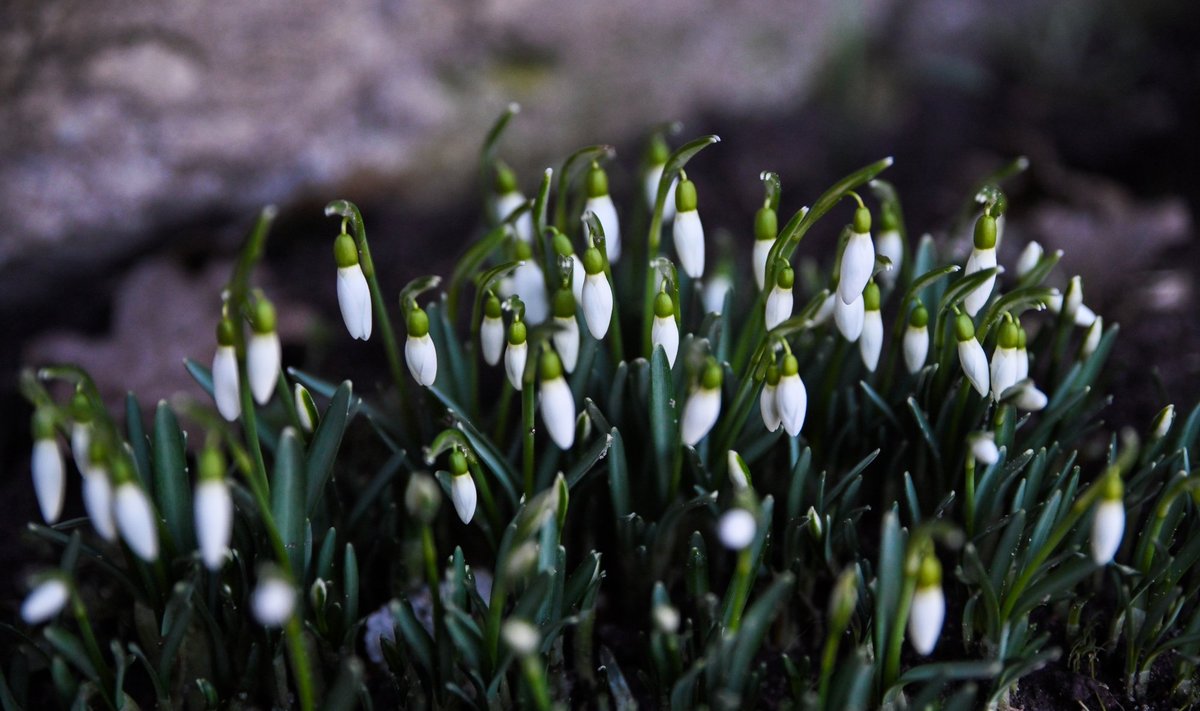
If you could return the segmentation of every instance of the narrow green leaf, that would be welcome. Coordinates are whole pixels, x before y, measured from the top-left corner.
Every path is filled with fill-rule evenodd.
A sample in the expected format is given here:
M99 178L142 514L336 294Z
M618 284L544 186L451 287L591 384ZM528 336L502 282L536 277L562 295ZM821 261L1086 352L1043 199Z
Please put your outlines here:
M137 477L144 490L153 497L154 495L150 444L144 429L140 405L133 392L127 392L125 402L127 439L133 451Z
M751 663L757 654L770 623L782 612L783 602L790 593L793 582L793 575L789 572L778 577L747 611L736 639L732 657L729 661L726 670L726 688L736 692L741 691Z
M614 509L614 513L618 520L625 518L631 514L628 472L624 443L620 432L614 427L610 432L612 439L611 449L608 457L610 493Z
M304 511L311 516L325 489L325 485L332 473L337 454L347 425L353 384L347 380L339 385L316 430L313 435L304 464L306 488Z
M184 359L185 368L201 388L210 398L213 397L213 383L210 369L191 359Z
M43 634L54 650L90 680L97 681L99 676L81 641L75 635L63 628L51 624L43 630Z
M649 412L651 435L654 451L659 493L662 500L666 500L673 470L672 454L680 446L678 432L678 412L674 400L673 386L670 369L665 352L661 346L655 348L650 360L650 379Z
M271 488L271 512L289 557L291 568L299 576L302 570L305 527L306 520L304 502L305 479L302 446L294 430L290 428L284 430L275 464Z
M357 692L363 678L364 670L363 663L356 657L349 657L344 659L333 686L326 695L322 711L350 711L356 707Z
M181 552L194 549L193 516L188 478L184 436L180 429L173 411L165 400L159 402L156 410L154 429L153 466L155 483L154 488L157 508L165 519L166 528L177 550Z

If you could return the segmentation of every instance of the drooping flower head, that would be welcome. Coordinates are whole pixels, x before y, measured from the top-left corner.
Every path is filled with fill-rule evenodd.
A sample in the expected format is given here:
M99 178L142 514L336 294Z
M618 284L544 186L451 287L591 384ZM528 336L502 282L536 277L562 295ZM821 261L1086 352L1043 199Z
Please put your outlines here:
M789 436L794 437L798 436L806 417L807 407L807 392L804 384L798 373L798 360L791 352L787 352L783 360L781 375L776 393L776 406L782 425Z
M881 298L879 286L872 280L867 284L862 297L864 309L863 326L861 335L859 340L860 352L863 362L868 371L874 372L877 367L882 350L883 342L883 327L881 309Z
M766 300L764 322L765 328L769 331L790 318L792 314L794 303L793 289L794 283L794 272L789 263L781 259L775 273L775 283Z
M44 520L49 524L55 523L61 515L65 493L65 462L55 429L55 417L51 409L40 406L34 413L32 421L32 431L34 438L33 452L31 458L31 471L35 494Z
M646 168L644 178L644 189L649 210L654 211L660 184L665 167L670 155L670 149L661 133L655 133L648 144L646 154ZM674 177L668 187L663 207L662 216L663 221L669 221L674 218L676 207L676 201L675 196L678 183L678 177Z
M552 441L562 450L570 449L574 442L576 413L573 395L563 375L563 365L558 354L553 349L548 349L543 352L540 363L541 375L541 410L542 418Z
M1119 549L1123 536L1126 518L1123 500L1124 487L1118 470L1114 467L1105 476L1105 480L1101 485L1103 489L1093 517L1091 537L1091 551L1093 559L1098 565L1105 565L1111 562Z
M651 337L652 347L662 346L665 352L669 366L673 367L679 349L679 331L675 316L675 308L673 299L666 289L664 280L663 287L655 297L654 308L655 317L652 324Z
M120 536L133 552L144 561L151 562L157 559L159 550L157 525L158 519L149 498L141 487L134 479L132 465L126 457L119 455L112 460L112 478L114 489L112 505L113 509L113 518Z
M993 399L998 402L1006 391L1017 383L1019 379L1021 358L1018 350L1019 340L1019 328L1011 318L1007 316L1000 326L997 339L997 345L990 364L990 386Z
M965 277L997 266L996 252L997 230L996 219L986 211L975 222L972 253L968 259L964 272ZM996 280L994 273L981 284L965 296L963 304L968 315L974 317L991 296Z
M931 551L922 557L917 574L916 586L911 605L908 629L910 642L917 653L926 656L932 653L938 641L945 617L945 600L942 585L942 567L935 554Z
M248 378L252 395L258 404L263 405L269 401L275 389L281 370L281 344L276 328L276 312L272 303L260 294L254 303L251 321L251 336L247 344L246 357Z
M890 262L890 267L882 273L882 279L889 284L893 284L902 269L904 257L904 244L900 229L900 221L896 206L891 202L886 202L882 207L880 215L880 230L875 243L875 251L879 256L887 258Z
M527 335L527 327L521 319L521 311L519 300L514 320L510 326L507 346L505 352L505 371L509 381L513 388L518 391L522 390L523 384L523 376L526 365L528 352Z
M561 359L563 367L567 373L573 372L577 364L580 345L580 336L578 322L576 318L576 301L569 287L564 285L555 293L553 301L554 323L556 327L552 337L555 348Z
M480 341L483 358L486 363L493 366L499 362L504 346L504 327L501 304L499 298L490 290L484 301L484 314L480 326Z
M451 501L455 510L461 521L465 524L470 524L476 510L477 498L476 485L470 473L466 456L459 448L455 447L449 455L449 466L451 477Z
M586 185L587 199L584 212L591 211L600 222L604 233L607 256L610 262L615 264L619 260L621 253L621 230L615 206L609 193L607 174L597 162L593 161L586 176Z
M752 256L752 266L757 285L760 291L764 289L766 274L767 259L778 235L778 220L776 211L771 207L769 197L764 205L756 212L754 224L755 239Z
M236 327L230 318L222 318L217 325L217 347L212 366L213 394L218 411L224 419L231 422L236 420L241 414L239 374L235 347Z
M987 397L989 390L989 368L986 355L975 336L974 325L970 317L963 313L959 313L956 319L956 335L958 343L958 352L960 363L967 378L982 397Z
M358 249L352 237L344 231L335 239L334 254L337 267L337 293L341 315L351 337L355 339L368 340L372 331L372 305L369 287L360 262Z
M694 446L707 435L719 417L721 404L721 387L723 376L721 368L715 359L709 358L703 370L698 387L694 389L685 404L681 420L681 433L683 444L690 446Z
M875 253L870 233L871 223L871 212L859 201L859 206L856 210L848 239L842 254L839 274L838 295L843 304L849 305L861 296L874 271Z
M681 180L675 193L676 213L673 225L674 244L682 270L691 278L698 279L703 276L705 265L705 240L703 228L697 208L697 197L695 184L681 173Z
M406 361L412 377L422 386L432 386L436 379L438 365L436 348L429 333L429 320L425 311L417 306L415 302L410 304L410 308L407 318L407 338L405 346Z
M210 571L219 570L225 562L229 549L232 533L234 507L229 486L225 479L226 464L219 448L209 443L201 452L198 463L199 475L193 502L194 524L201 560Z
M927 309L919 301L910 314L903 341L903 353L907 369L911 373L915 373L923 367L927 358L929 342L928 325L929 315Z
M781 375L778 366L774 363L770 363L766 370L764 385L760 397L760 411L764 424L768 431L774 432L782 425L782 419L779 413L777 401L778 386L781 379Z
M597 339L602 339L607 333L612 319L613 307L613 293L604 270L604 260L600 250L593 246L584 251L583 264L585 274L582 305L589 332Z
M526 198L519 190L515 174L504 162L497 162L494 186L495 194L493 219L497 222L501 222L509 218L512 213L526 204ZM526 209L513 223L517 238L527 244L533 240L533 222L531 212Z

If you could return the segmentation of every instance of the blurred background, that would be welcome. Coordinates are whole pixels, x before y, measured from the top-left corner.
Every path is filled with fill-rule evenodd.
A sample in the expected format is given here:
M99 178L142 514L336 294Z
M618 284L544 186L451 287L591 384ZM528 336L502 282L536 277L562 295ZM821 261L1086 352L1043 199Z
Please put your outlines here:
M1109 369L1116 405L1105 415L1110 423L1146 423L1166 401L1188 409L1200 393L1200 318L1197 313L1200 93L1200 4L1174 1L1068 0L825 0L549 2L545 0L260 0L256 2L8 0L0 4L0 513L6 540L35 510L27 471L29 411L14 389L23 365L72 360L90 368L111 403L135 389L145 406L179 391L200 394L181 367L182 358L211 359L219 294L242 236L263 204L282 208L259 280L280 309L286 362L366 379L381 373L379 346L348 340L337 316L331 248L338 224L321 216L325 201L344 196L362 206L386 288L397 289L415 274L444 271L482 224L477 152L489 125L511 100L522 106L500 149L530 193L543 169L586 143L612 143L618 151L609 181L625 213L640 193L636 170L647 130L662 121L683 121L676 142L713 132L724 138L688 168L699 188L706 227L723 229L724 243L748 255L753 212L761 200L759 170L781 174L785 217L846 172L888 154L897 158L886 177L900 188L910 233L937 232L951 221L978 180L1018 154L1030 157L1030 169L1012 184L1004 261L1031 239L1066 250L1063 274L1083 274L1086 302L1124 329ZM828 220L801 252L831 241L847 211Z

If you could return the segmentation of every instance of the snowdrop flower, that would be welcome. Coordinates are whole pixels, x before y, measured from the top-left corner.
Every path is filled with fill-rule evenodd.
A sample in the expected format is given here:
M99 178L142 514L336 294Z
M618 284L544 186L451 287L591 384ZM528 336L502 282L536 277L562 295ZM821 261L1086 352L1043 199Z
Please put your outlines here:
M83 472L82 485L82 492L85 511L95 531L106 541L113 542L117 537L116 525L114 520L112 487L105 461L106 455L102 445L97 442L92 444L89 465Z
M541 363L541 388L540 393L542 419L553 442L562 450L570 449L574 442L575 432L576 413L573 395L563 376L563 365L558 354L552 350L548 350L543 353Z
M449 460L451 476L451 501L455 510L461 521L465 524L470 524L476 509L477 499L476 486L470 473L466 456L456 447L451 453Z
M964 313L960 313L957 318L956 325L956 334L958 342L958 352L960 363L967 378L982 397L987 397L989 390L989 368L987 358L981 346L975 336L975 330L971 318Z
M794 271L786 261L781 260L775 274L775 283L766 300L764 317L766 330L770 331L788 319L792 314L794 302L793 292L794 278Z
M750 473L747 465L742 457L734 450L729 450L727 454L727 467L728 473L731 483L736 490L741 490L749 488L750 484Z
M674 303L670 294L663 290L656 295L654 305L655 316L652 324L651 337L652 348L660 346L664 349L669 366L673 367L679 349L679 330L674 314Z
M554 323L557 327L552 336L554 346L562 362L563 367L567 373L573 372L577 364L580 344L580 336L578 323L575 316L576 308L576 302L570 290L564 287L554 294Z
M794 355L789 352L784 358L781 377L776 392L776 408L783 427L789 436L796 437L802 428L806 416L807 406L807 392L804 384L798 374L798 361Z
M319 415L314 401L308 390L301 383L295 383L293 387L293 401L297 414L297 418L301 428L305 432L311 434L319 421Z
M718 538L725 547L731 550L740 551L746 548L753 542L757 532L757 523L752 513L744 508L737 507L729 509L721 517L718 523Z
M1006 390L1015 385L1018 381L1020 355L1018 351L1019 337L1019 330L1016 324L1010 318L1006 318L999 328L997 343L990 365L990 386L993 399L998 402Z
M222 318L218 324L217 333L218 346L213 360L212 371L214 399L219 413L227 422L235 421L241 413L239 375L237 358L234 344L235 338L235 326L229 318Z
M1027 348L1027 334L1026 330L1018 325L1018 338L1016 368L1015 378L1019 381L1029 378L1029 356Z
M20 613L26 624L35 625L48 621L57 616L66 606L70 599L70 586L63 578L53 575L41 581L29 594L22 603Z
M1103 331L1103 320L1101 316L1096 316L1091 326L1089 327L1081 347L1081 354L1085 359L1090 357L1096 350L1099 344Z
M1041 245L1036 241L1030 241L1021 253L1018 259L1015 267L1018 278L1023 277L1034 269L1042 258L1044 251Z
M867 285L862 298L864 305L864 316L862 332L859 342L861 358L868 371L872 372L876 370L882 349L883 341L883 326L880 308L881 302L879 286L872 281Z
M81 390L77 390L73 397L70 408L71 412L72 424L70 436L72 456L77 467L81 473L86 473L90 463L92 424L93 417L90 403L87 397Z
M571 280L571 290L577 304L582 304L583 298L583 292L586 274L583 264L579 257L572 252L569 255L571 262L572 275Z
M1168 404L1154 418L1151 429L1151 440L1159 440L1166 436L1172 426L1175 415L1175 408L1173 404Z
M835 300L833 314L835 323L839 331L847 341L853 342L858 340L862 333L865 316L864 300L861 296L848 303L842 301L840 297Z
M61 515L65 491L65 466L63 454L54 429L54 416L48 408L40 408L33 414L32 427L34 443L31 459L31 471L35 493L43 519L49 524L55 523Z
M662 634L673 634L678 631L681 619L679 611L675 608L668 604L659 604L654 606L651 616L656 630Z
M681 173L682 177L675 195L677 209L673 225L673 233L675 249L682 269L690 278L697 279L703 276L705 264L705 248L703 227L697 209L697 197L694 183Z
M875 259L875 252L870 233L871 223L871 211L861 205L856 209L850 235L842 254L839 274L838 295L843 304L849 305L860 297L874 271Z
M1068 290L1065 297L1060 293L1056 291L1049 297L1047 304L1052 313L1058 314L1064 312L1068 318L1072 318L1076 326L1083 327L1091 327L1097 317L1091 308L1082 303L1082 285L1080 277L1074 276L1068 286Z
M903 240L899 230L900 224L894 207L886 202L881 212L881 228L875 243L875 253L888 259L892 265L883 273L883 279L890 284L894 282L902 268L904 256L904 249Z
M355 339L368 340L372 330L372 304L368 284L360 263L358 250L353 238L343 231L335 240L334 250L335 260L338 268L336 286L341 315L351 337Z
M755 240L752 256L752 265L757 286L760 291L764 290L767 262L770 251L774 244L778 233L777 214L767 201L756 213L754 225Z
M996 250L996 219L986 212L977 219L974 230L974 245L964 271L964 277L997 267ZM964 308L969 316L974 317L991 296L996 281L994 273L966 296L963 302Z
M508 379L514 390L521 391L523 386L523 376L526 365L528 349L527 339L527 327L519 318L510 325L508 343L505 353L505 369Z
M911 605L908 629L910 642L917 653L923 656L931 654L936 645L943 625L945 614L945 599L941 583L942 577L941 564L932 552L923 556L917 576L917 582Z
M705 282L701 297L705 313L721 314L724 308L726 297L733 287L733 282L726 270L721 270L714 274Z
M523 262L513 272L510 280L502 283L501 296L518 295L524 304L524 320L528 323L538 324L544 322L549 314L549 306L542 269L533 258L531 245L518 240L515 244L515 257Z
M999 458L999 451L995 443L994 433L988 432L973 433L969 438L969 442L971 455L976 461L985 466L989 466L995 463Z
M721 387L723 376L721 368L711 357L703 370L699 385L691 394L685 404L681 419L681 433L683 444L690 446L694 446L707 435L719 417L721 404Z
M541 637L537 627L527 621L516 618L511 618L504 623L501 631L505 644L519 657L527 657L535 654L541 642Z
M406 363L414 380L422 386L432 386L436 380L437 370L437 354L433 341L429 334L429 321L426 312L413 304L407 319L407 328L408 334L405 346Z
M504 346L505 334L500 301L494 293L489 293L484 305L484 314L480 327L480 338L482 354L485 362L489 365L494 366L499 362Z
M198 463L199 475L193 502L195 531L202 562L211 571L217 571L222 567L226 559L231 538L234 508L230 490L225 478L226 465L220 451L215 447L207 445L202 452Z
M494 202L495 218L496 222L502 222L517 209L526 203L526 197L519 191L515 174L504 163L499 163L496 170L495 183L496 198ZM519 240L528 243L533 239L533 224L531 210L526 210L514 222L515 233Z
M1091 536L1091 551L1093 559L1098 565L1106 565L1112 561L1120 546L1125 526L1125 511L1123 503L1123 484L1118 473L1113 472L1106 475L1100 500L1094 515Z
M652 212L655 208L658 191L670 150L662 136L657 134L651 139L647 153L647 166L644 181L644 186L648 207ZM668 188L663 206L662 221L670 221L674 218L676 202L675 198L678 178L674 177Z
M835 306L839 301L835 293L829 293L818 308L816 313L808 323L809 327L814 327L822 325L827 322L835 314Z
M264 298L259 298L255 304L251 336L246 346L247 373L251 391L255 401L260 405L266 404L271 398L277 384L281 368L281 344L276 328L276 312L272 304Z
M929 337L927 325L929 317L927 309L919 301L910 315L903 340L902 347L906 367L910 373L917 373L924 365L927 357L929 344Z
M586 323L589 331L596 340L602 339L607 333L612 319L613 307L613 293L604 270L604 260L599 250L593 246L585 251L583 261L586 274L584 279L582 304Z
M1048 403L1048 397L1029 380L1022 380L1018 385L1018 391L1014 401L1017 408L1029 412L1039 411L1045 408Z
M781 377L778 367L772 362L767 369L764 385L760 395L760 411L764 424L768 431L774 432L783 424L777 405L777 395L778 387Z
M281 627L291 619L295 608L296 593L292 584L276 571L268 570L260 573L260 579L252 595L251 606L255 619L265 627Z
M608 181L606 173L594 160L586 177L587 199L584 212L591 211L598 219L603 229L607 255L610 263L615 263L619 260L621 252L621 230L616 210L608 189Z
M113 497L113 517L117 528L122 538L132 551L144 561L151 562L157 559L159 549L157 525L158 520L148 496L145 492L133 479L132 465L123 457L118 456L113 464L113 478L116 485Z

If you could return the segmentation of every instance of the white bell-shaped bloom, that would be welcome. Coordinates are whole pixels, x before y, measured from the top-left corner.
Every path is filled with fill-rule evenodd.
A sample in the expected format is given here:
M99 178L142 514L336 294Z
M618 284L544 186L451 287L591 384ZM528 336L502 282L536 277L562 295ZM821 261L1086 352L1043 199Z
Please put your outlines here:
M777 284L772 289L768 296L765 307L765 328L769 331L790 318L793 310L794 300L792 289L782 287Z
M282 627L292 616L295 608L296 594L294 587L279 574L269 573L260 580L252 595L251 606L255 619L264 627Z
M1097 505L1093 520L1091 539L1090 544L1093 560L1099 565L1105 565L1112 561L1120 546L1124 532L1126 515L1122 499L1104 499Z
M789 436L796 437L799 433L806 418L807 406L807 390L798 373L790 369L786 358L783 373L776 391L776 407L783 427ZM790 354L787 358L793 358Z
M1081 348L1081 353L1084 358L1090 357L1096 350L1100 342L1103 331L1103 320L1101 316L1096 316L1092 324L1088 329Z
M649 209L653 210L655 206L659 185L666 164L657 164L648 167L644 178L644 189ZM679 177L675 177L668 188L663 207L662 218L664 222L672 220L676 211L675 202L675 195Z
M874 372L877 368L882 349L884 332L881 313L880 309L867 309L864 313L863 327L859 342L861 358L868 371Z
M673 225L673 235L675 248L683 271L691 278L697 279L703 276L705 265L705 246L703 226L697 210L693 209L676 213Z
M890 268L882 273L882 278L889 283L893 283L902 268L904 255L903 241L899 231L893 228L881 230L877 237L875 245L875 251L879 256L887 258L891 264Z
M860 294L860 297L848 303L842 301L840 297L835 300L833 312L835 323L840 333L850 342L857 341L861 335L864 323L865 314L864 301Z
M752 266L757 286L760 291L764 289L766 276L766 266L770 251L774 245L774 239L756 239L753 246L752 259Z
M999 401L1004 393L1018 382L1018 363L1020 359L1017 349L998 346L993 354L990 364L990 388L993 399Z
M93 425L89 422L81 422L77 421L72 423L70 436L72 456L79 472L86 473L90 465L90 449L92 429ZM236 375L236 360L234 367Z
M557 376L548 379L543 377L540 392L542 419L553 442L562 450L570 449L574 442L575 434L576 413L573 394L560 372Z
M782 425L782 420L777 403L778 385L781 378L777 367L773 364L768 367L767 375L760 396L760 411L764 425L769 432L775 432Z
M488 365L494 366L498 363L503 352L505 343L504 323L502 318L486 316L482 319L480 330L480 337L482 353L485 361Z
M996 280L994 273L966 296L963 301L965 311L971 316L975 316L991 296ZM973 249L964 269L964 277L997 266L996 253L995 248L981 249Z
M20 613L22 618L26 624L35 625L48 621L57 616L66 606L70 599L70 588L66 581L58 577L49 577L38 584L29 594L22 603Z
M518 344L508 343L505 353L505 371L510 383L515 390L520 391L523 385L523 375L526 365L528 346L524 341Z
M1073 314L1073 320L1076 326L1086 328L1092 326L1095 321L1097 316L1093 310L1085 304L1080 303L1074 306L1073 312L1068 308L1068 315ZM1051 312L1057 314L1061 313L1065 306L1063 294L1056 291L1050 295L1047 301L1047 306Z
M584 315L589 331L595 339L602 339L607 334L612 317L613 305L613 295L611 287L604 273L588 274L584 279L582 304Z
M1168 404L1156 415L1152 423L1151 439L1156 441L1161 439L1168 434L1175 418L1175 408L1173 404Z
M277 383L281 367L281 346L278 334L273 330L268 333L252 333L247 345L247 373L252 395L257 403L261 405L266 404L270 399Z
M605 250L610 263L615 263L619 260L621 253L621 231L618 216L611 195L606 194L596 197L589 197L586 202L585 211L591 211L598 219L604 231L605 245Z
M342 317L349 333L353 339L369 340L372 330L372 304L368 284L360 265L356 263L351 266L338 268L337 277L337 294Z
M706 313L721 314L724 308L726 297L734 285L728 274L722 271L715 274L705 282L701 296L704 309Z
M157 518L149 499L141 488L133 482L124 482L117 487L113 499L113 514L117 528L122 538L133 552L148 563L156 560L158 555Z
M224 564L231 540L234 508L228 484L222 479L201 480L196 487L193 504L195 529L202 561L209 570L216 571Z
M527 323L536 324L544 322L549 314L549 301L546 293L543 272L534 259L528 258L513 271L510 281L502 282L500 291L502 296L518 295L524 305L524 319Z
M558 327L554 332L552 338L554 346L560 357L564 368L567 373L573 372L577 364L580 346L580 334L577 319L573 316L568 317L555 317L554 322Z
M1026 347L1027 343L1027 335L1023 328L1019 330L1019 336L1017 348L1016 375L1017 382L1029 378L1029 354Z
M960 363L967 378L981 396L987 396L989 391L989 364L985 353L981 345L973 338L958 341L958 352Z
M911 605L908 629L910 642L917 653L926 656L932 653L938 640L945 619L945 600L943 591L940 585L921 587L915 591Z
M738 551L745 549L753 542L757 533L757 523L752 513L744 508L737 507L730 509L723 514L718 522L718 538L725 547L731 550Z
M537 627L527 621L517 618L511 618L504 623L501 633L506 645L519 657L527 657L533 655L537 652L541 642L541 636Z
M750 486L749 473L748 467L745 462L735 450L729 450L727 454L727 470L729 478L735 490L741 490L746 489Z
M852 231L843 252L838 289L838 295L843 304L849 304L860 297L873 272L875 261L874 247L869 233Z
M495 218L497 222L502 221L518 208L526 203L526 197L519 191L513 190L495 198ZM514 222L513 226L517 238L527 243L532 241L533 235L533 223L531 211L526 209Z
M1015 398L1014 403L1016 407L1024 411L1031 412L1039 411L1045 408L1048 403L1048 396L1037 387L1031 380L1023 380L1018 385L1019 389Z
M834 315L836 305L839 301L835 293L829 293L819 306L816 313L808 323L810 327L816 327L824 324Z
M219 345L214 356L212 368L213 390L214 399L219 413L227 421L235 421L241 414L238 367L235 349L233 345Z
M1017 277L1019 278L1023 277L1034 269L1042 258L1044 251L1041 245L1036 241L1030 241L1023 250L1019 256L1015 266Z
M31 471L35 493L43 519L49 524L55 523L60 517L64 501L65 491L65 464L63 454L57 439L51 430L49 437L40 437L35 440L31 460Z
M680 423L682 440L685 445L694 446L707 435L719 417L721 405L721 381L723 375L719 366L711 361L705 367L699 387L693 390L685 404Z
M680 340L678 326L673 316L661 317L657 316L653 319L651 337L653 347L662 346L668 361L669 366L673 367L678 352Z
M929 342L928 326L915 326L910 323L906 328L902 346L906 367L910 373L917 373L924 365L927 358Z
M582 262L576 254L572 253L570 257L572 265L571 291L577 304L582 304L583 296L583 292L586 275Z
M114 520L112 487L107 472L101 467L92 465L82 479L82 493L85 510L94 529L101 538L111 542L116 540L117 534L116 525Z
M298 382L293 385L293 402L297 415L297 419L302 430L307 433L312 434L319 419L315 405L310 394L306 388Z
M427 333L419 337L411 335L406 339L405 350L406 361L411 374L418 384L428 387L433 385L436 379L437 371L437 353L432 338Z
M999 458L999 451L995 443L994 433L988 432L973 433L969 438L970 451L976 461L985 466L989 466L995 463Z
M465 524L470 524L476 509L477 495L475 482L469 473L464 473L451 476L451 500L455 510L461 521Z

